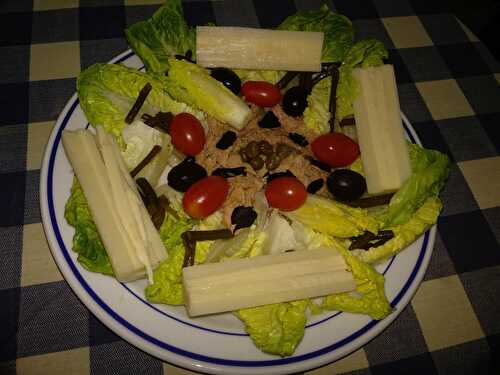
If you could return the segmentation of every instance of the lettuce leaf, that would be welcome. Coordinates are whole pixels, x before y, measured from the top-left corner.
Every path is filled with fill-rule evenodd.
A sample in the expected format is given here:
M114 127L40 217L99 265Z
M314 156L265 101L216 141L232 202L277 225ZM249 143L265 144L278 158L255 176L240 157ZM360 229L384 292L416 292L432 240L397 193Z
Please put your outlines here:
M336 247L342 254L356 281L356 296L352 293L339 293L326 296L323 300L321 306L323 309L365 314L369 315L374 319L379 320L384 318L393 311L386 297L384 287L385 281L384 276L378 273L373 267L359 259L340 244L336 242Z
M129 44L134 51L141 59L145 65L148 72L153 72L162 74L167 70L169 65L168 60L176 54L184 55L189 49L195 54L195 46L196 34L195 29L188 26L184 18L181 0L169 0L155 12L151 18L145 21L137 22L125 30L126 37Z
M169 215L160 228L160 236L168 253L168 258L157 267L153 274L153 284L148 285L145 290L145 295L149 302L177 305L183 304L182 277L182 268L185 251L181 236L183 232L190 230L193 226L193 221L182 218L178 220Z
M145 295L147 300L154 303L160 303L174 305L183 305L182 270L185 250L183 244L179 244L170 249L168 258L157 267L153 274L153 284L148 285L145 290Z
M82 189L76 177L73 180L70 197L66 203L65 208L65 218L69 224L75 228L75 233L73 239L73 245L72 250L79 254L77 260L83 267L92 272L102 273L108 275L113 275L113 270L104 246L101 240L95 224L93 221L90 210Z
M238 76L243 83L247 81L267 81L275 84L282 78L285 73L284 71L270 70L260 70L238 69L233 70Z
M383 64L383 58L388 58L388 52L380 41L373 39L360 40L352 46L347 53L339 69L339 80L336 93L336 119L340 121L345 117L353 114L353 109L352 104L359 92L359 87L352 76L352 72L355 67L360 67L377 66ZM307 99L308 105L304 113L304 120L306 127L321 134L328 132L330 128L329 122L331 115L329 108L329 101L332 78L328 77L316 84Z
M438 195L448 177L450 161L447 155L434 150L425 149L415 144L408 143L412 173L410 177L394 195L389 204L387 211L380 215L379 219L384 223L384 227L389 227L407 222L417 210L430 197Z
M302 300L291 302L267 305L239 310L235 314L244 322L246 331L250 336L256 346L263 351L270 354L285 356L291 355L302 338L304 334L305 326L307 319L306 314L306 310L309 304L309 300Z
M293 211L283 212L284 215L295 221L295 220L319 232L333 236L342 238L346 238L360 235L367 230L373 233L377 233L381 224L376 219L369 215L365 209L351 207L330 199L310 194L307 198L305 203L299 208Z
M347 116L353 114L353 103L359 92L359 85L352 76L353 69L357 67L363 67L378 66L383 64L383 59L388 57L388 52L381 41L374 39L366 39L359 41L352 46L339 69L339 80L336 95L337 100L336 113L336 118L340 121Z
M241 229L236 232L235 236L229 239L214 241L211 246L205 258L205 262L212 262L223 261L234 258L241 258L257 256L262 254L264 245L266 238L266 233L257 228L256 225L250 227Z
M436 223L438 217L442 206L440 199L436 196L430 196L424 203L413 215L408 221L401 225L391 227L395 237L379 247L371 248L367 251L361 250L356 250L355 253L362 261L369 263L377 263L386 260L399 252L413 242L431 226Z
M329 108L329 101L332 77L327 77L316 84L307 98L307 103L308 103L303 116L305 126L309 129L319 134L323 134L330 131L330 125L329 123L331 116Z
M319 304L312 300L308 299L237 310L236 315L244 322L246 331L259 349L267 353L283 356L291 355L303 337L307 318L307 309L313 314L318 314L326 310L332 310L366 314L370 315L374 319L382 319L393 311L385 295L384 283L386 279L371 266L350 253L342 242L326 235L318 233L315 237L322 237L321 243L325 246L333 246L341 252L356 281L357 286L356 293L338 293L324 297Z
M318 11L300 11L286 18L277 28L281 30L300 31L315 31L324 33L324 40L322 54L322 62L339 62L343 60L354 40L354 30L351 21L346 17L340 14L331 11L326 4L323 4Z
M205 112L219 120L240 129L246 125L252 115L248 105L244 103L242 99L235 95L220 82L211 77L207 70L195 64L183 60L169 59L170 68L166 80L166 89L171 96L180 101L188 104Z
M77 82L77 90L80 104L90 125L103 125L106 131L112 134L118 139L121 146L123 146L123 141L121 137L121 131L126 126L125 117L133 105L140 91L147 83L151 84L152 89L148 96L137 117L138 119L144 113L154 115L160 111L169 112L176 114L180 112L189 112L201 119L205 116L200 112L194 111L185 104L175 101L164 90L164 78L156 78L131 68L116 64L94 64L79 74Z

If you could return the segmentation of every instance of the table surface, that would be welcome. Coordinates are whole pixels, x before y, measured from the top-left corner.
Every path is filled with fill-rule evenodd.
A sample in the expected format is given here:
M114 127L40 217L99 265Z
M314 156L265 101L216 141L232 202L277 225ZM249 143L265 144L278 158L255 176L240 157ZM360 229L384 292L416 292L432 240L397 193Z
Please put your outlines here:
M438 223L439 232L427 274L413 300L392 325L366 346L338 362L307 374L353 373L358 374L423 374L500 373L497 360L500 343L500 92L500 65L479 40L437 1L339 0L327 4L353 20L359 38L374 37L384 42L390 53L389 62L395 66L402 109L413 125L425 146L447 153L453 162L449 180L442 194L444 208ZM3 0L0 5L0 233L0 374L7 374L102 374L178 374L187 372L153 358L119 338L100 323L73 294L56 267L45 240L40 217L38 189L43 150L56 118L75 89L75 78L81 70L96 62L105 62L128 48L122 32L126 26L148 17L158 8L160 1L142 0L35 0L31 1ZM265 0L202 1L192 0L184 2L185 15L190 23L274 27L287 15L301 9L316 9L323 2L318 0L273 1Z

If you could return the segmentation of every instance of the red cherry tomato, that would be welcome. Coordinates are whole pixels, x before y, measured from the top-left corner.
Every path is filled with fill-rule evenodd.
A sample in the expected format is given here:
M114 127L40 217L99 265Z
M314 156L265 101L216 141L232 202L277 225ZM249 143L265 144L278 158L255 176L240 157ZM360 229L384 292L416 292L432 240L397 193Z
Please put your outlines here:
M204 130L199 120L189 113L180 113L175 116L171 122L169 131L174 147L185 155L194 156L202 151L206 140Z
M337 133L332 133L324 134L316 138L311 144L311 148L316 158L334 168L347 166L356 160L360 152L358 144L349 137L341 133Z
M305 187L296 177L280 177L274 179L266 186L265 193L266 198L270 206L285 211L292 211L298 209L305 201L307 197L307 192Z
M226 179L220 176L208 176L198 181L189 187L183 197L183 208L190 216L197 219L201 219L206 217L213 213L222 206L227 196L229 188L229 184Z
M277 104L281 101L282 96L280 91L277 86L265 81L246 81L241 88L241 92L247 101L255 104L262 107L271 107Z

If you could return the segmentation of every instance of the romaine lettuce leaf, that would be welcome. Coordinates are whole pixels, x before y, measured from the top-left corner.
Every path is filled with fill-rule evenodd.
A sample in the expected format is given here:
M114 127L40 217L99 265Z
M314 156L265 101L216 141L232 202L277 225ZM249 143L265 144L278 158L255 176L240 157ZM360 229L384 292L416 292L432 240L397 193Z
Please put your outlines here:
M157 267L153 274L153 284L148 285L145 290L145 295L149 302L177 305L183 304L182 279L182 269L185 251L181 236L183 232L190 230L193 226L193 221L182 218L179 221L169 214L160 228L160 236L168 253L168 258Z
M240 98L234 94L220 82L211 77L207 70L195 64L183 60L169 59L170 68L166 80L166 89L171 96L180 101L204 111L219 120L240 129L246 125L252 114L246 103Z
M388 52L380 41L373 39L360 40L352 46L347 53L339 69L339 79L336 94L336 119L339 121L345 117L353 114L353 109L352 104L359 92L359 88L357 83L352 76L352 72L355 67L377 66L383 64L383 58L388 58ZM316 84L307 99L308 105L304 113L304 120L306 127L321 134L328 132L330 128L329 122L331 115L329 108L329 101L332 78L328 77Z
M330 125L329 123L331 116L329 109L329 101L332 77L327 77L316 84L307 98L307 103L308 103L303 116L305 126L309 129L319 134L323 134L330 131Z
M146 67L147 71L162 74L169 68L168 59L177 54L184 55L189 49L195 54L195 42L196 34L195 29L188 26L184 18L181 0L169 0L155 12L151 18L145 21L137 22L125 30L125 34L129 44L137 55L141 58Z
M318 314L326 310L333 310L367 314L374 319L382 319L391 313L392 309L385 295L384 282L384 277L368 264L363 262L347 250L342 242L323 234L316 235L322 238L322 246L333 246L341 252L356 281L357 286L356 293L342 293L334 294L324 297L320 303L309 299L268 305L238 310L235 314L245 323L245 328L256 346L264 352L284 356L291 355L303 337L307 316L307 308L313 314Z
M276 84L286 72L274 70L260 70L238 69L234 69L234 71L238 76L243 83L247 81L267 81Z
M123 147L123 141L121 137L121 131L126 125L125 118L137 98L140 91L147 83L151 84L152 88L137 117L138 119L144 113L155 115L160 111L169 112L176 114L180 112L189 112L201 119L205 117L200 111L194 111L185 104L173 100L164 89L164 78L156 78L131 68L116 64L95 64L80 73L77 82L77 90L80 104L90 125L103 125L106 131L114 135Z
M184 215L178 215L179 219L173 217L172 215L166 214L166 217L159 230L160 237L168 253L170 254L170 250L183 243L181 236L184 232L192 229L194 224L193 220Z
M237 231L233 238L215 241L212 244L205 259L206 262L212 262L223 261L234 258L242 258L256 256L262 254L264 243L266 239L266 233L257 228L255 224L252 227L244 228Z
M351 47L339 69L339 80L336 93L337 102L336 111L336 118L340 121L347 116L353 114L353 103L359 92L359 85L352 76L353 69L357 67L363 67L378 66L383 64L383 59L388 57L388 52L381 41L374 39L365 39L357 42Z
M340 14L331 11L326 4L323 4L318 11L300 11L286 18L277 28L281 30L302 31L315 31L324 33L324 40L322 54L322 62L339 62L343 60L354 40L354 31L351 21L346 17Z
M384 276L380 274L370 265L362 261L352 254L343 246L337 243L335 247L341 252L355 279L357 284L356 291L357 295L350 293L339 293L330 295L324 298L322 302L321 307L326 310L332 310L366 314L371 316L374 319L380 320L387 316L392 310L385 294L384 284L385 282Z
M290 218L308 226L313 229L319 232L341 238L346 238L360 235L367 230L373 233L377 233L379 229L380 225L379 221L369 215L365 209L350 207L330 199L310 194L303 205L298 209L293 211L283 212L283 214Z
M438 195L448 176L450 162L448 157L444 154L434 150L425 149L415 144L408 143L412 173L410 177L394 195L389 204L387 211L380 215L379 219L384 223L384 227L389 227L407 222L421 205L423 205L427 198Z
M95 224L92 218L90 210L82 189L76 177L73 180L70 197L66 203L65 208L65 217L68 223L75 228L75 233L73 239L73 249L78 255L77 261L89 271L101 273L109 275L113 275L113 270L104 246L101 240Z
M375 263L380 262L396 254L414 241L431 226L436 223L438 217L442 206L440 199L436 196L430 196L424 203L413 215L410 219L403 224L391 227L395 237L379 247L372 248L366 251L362 250L356 250L355 253L362 261L369 263Z
M223 215L221 210L219 210L198 222L196 229L204 231L209 230L225 229L223 222ZM196 241L195 260L195 264L200 264L205 263L209 254L210 254L211 248L215 241Z
M182 243L170 248L170 249L168 258L157 267L153 274L153 284L149 284L145 290L145 295L148 301L155 303L160 303L174 305L183 305L182 268L185 250Z
M283 356L291 355L302 338L304 334L305 326L307 319L306 314L306 310L309 304L309 300L302 300L291 302L267 305L239 310L235 314L244 322L246 331L250 336L256 346L261 350L267 353Z

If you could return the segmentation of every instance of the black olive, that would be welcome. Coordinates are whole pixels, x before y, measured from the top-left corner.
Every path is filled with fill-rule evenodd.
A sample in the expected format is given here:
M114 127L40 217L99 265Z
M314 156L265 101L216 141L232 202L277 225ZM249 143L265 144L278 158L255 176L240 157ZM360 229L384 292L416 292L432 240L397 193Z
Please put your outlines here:
M272 111L267 111L263 118L258 122L258 125L262 128L270 129L280 127L281 125L278 118L276 116Z
M238 95L241 89L241 81L239 77L232 70L225 68L214 68L211 72L212 77L220 82L230 90L236 95Z
M287 172L279 172L273 173L268 175L266 179L267 183L269 183L273 180L280 177L295 177L295 175L289 170L285 171Z
M294 132L290 133L289 132L288 136L294 143L302 147L304 147L308 145L309 143L305 137L298 133L292 133Z
M360 174L354 171L347 169L337 169L330 174L327 179L327 185L328 189L333 196L340 201L346 201L346 202L355 200L361 197L366 190L366 182L364 177Z
M307 91L297 85L287 90L283 97L282 105L284 112L290 116L295 117L302 115L304 111L307 106Z
M207 172L202 166L198 164L193 161L187 159L172 168L167 177L168 185L177 191L182 192L186 192L190 186L199 180L207 176Z
M308 193L313 194L314 194L320 190L323 186L324 185L324 181L321 177L320 179L315 180L308 184L307 189L306 189Z
M237 137L235 132L231 131L226 131L219 140L216 145L216 148L223 150L225 150L231 146L235 142Z
M246 168L243 166L239 167L231 168L219 168L215 169L212 173L212 175L219 176L226 178L234 177L242 175L242 176L246 176Z
M238 206L233 211L231 215L231 222L235 227L235 231L242 228L249 227L253 224L257 217L257 213L255 211L252 207Z

